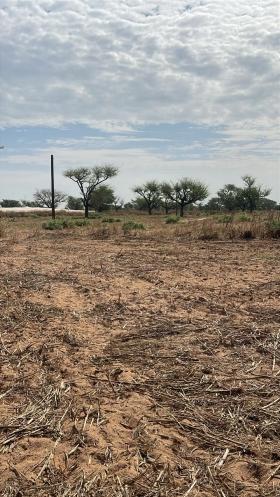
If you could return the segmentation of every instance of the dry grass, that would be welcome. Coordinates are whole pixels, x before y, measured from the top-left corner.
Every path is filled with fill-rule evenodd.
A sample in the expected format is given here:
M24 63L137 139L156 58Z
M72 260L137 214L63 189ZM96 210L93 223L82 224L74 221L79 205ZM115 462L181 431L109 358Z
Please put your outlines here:
M8 228L8 223L5 221L1 219L0 220L0 239L3 238L7 236Z
M147 229L124 234L119 223L108 224L95 219L92 225L58 232L45 232L36 224L22 226L20 220L12 224L18 243L11 243L12 233L2 238L0 249L0 358L1 372L0 401L0 494L4 497L87 497L277 497L280 486L279 404L280 368L279 241L263 239L247 241L228 237L222 242L220 230L230 229L217 221L185 221L175 226L166 226L163 218L142 219ZM210 227L218 233L218 240L204 238Z

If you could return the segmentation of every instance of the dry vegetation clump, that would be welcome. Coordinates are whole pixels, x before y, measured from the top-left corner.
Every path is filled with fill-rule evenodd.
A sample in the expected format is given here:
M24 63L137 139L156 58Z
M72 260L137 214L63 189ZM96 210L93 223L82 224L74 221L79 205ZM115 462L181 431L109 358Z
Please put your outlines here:
M7 234L8 228L8 224L4 220L0 219L0 238L4 238Z
M87 226L55 231L37 230L42 221L21 230L17 245L7 237L2 239L0 255L0 362L1 374L0 397L0 496L8 497L277 497L280 489L280 416L279 405L280 371L279 244L277 239L256 239L249 243L240 238L222 240L225 224L210 220L182 221L170 227L161 218L145 221L146 228L123 234L122 223L104 223L96 218ZM197 239L209 230L217 231L219 239ZM239 222L246 229L248 220Z

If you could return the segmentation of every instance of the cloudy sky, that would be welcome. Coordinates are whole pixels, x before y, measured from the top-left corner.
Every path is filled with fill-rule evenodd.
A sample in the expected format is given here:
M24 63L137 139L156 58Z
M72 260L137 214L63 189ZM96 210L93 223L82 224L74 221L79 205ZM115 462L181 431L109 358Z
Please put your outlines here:
M0 110L1 142L5 147L0 153L0 198L30 199L36 188L43 188L49 185L49 156L55 154L56 187L71 194L76 194L75 185L62 176L65 167L111 163L119 167L120 173L113 183L119 195L127 200L132 196L131 187L149 179L177 179L186 175L203 180L208 184L212 194L226 182L240 183L240 177L247 173L256 176L261 184L273 187L271 197L280 201L279 126L279 0L117 0L0 0L1 45L0 50Z

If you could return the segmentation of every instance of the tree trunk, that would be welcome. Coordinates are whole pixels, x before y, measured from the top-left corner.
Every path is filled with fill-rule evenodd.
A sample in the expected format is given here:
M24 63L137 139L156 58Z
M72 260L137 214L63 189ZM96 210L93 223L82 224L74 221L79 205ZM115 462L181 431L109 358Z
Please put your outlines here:
M149 204L148 208L148 212L150 216L152 213L152 208Z
M168 215L169 211L169 209L167 205L165 205L165 214Z
M176 216L178 216L178 203L176 200Z
M184 215L184 205L182 202L180 205L180 217L183 217Z
M89 206L87 202L85 205L85 218L88 218L89 216Z

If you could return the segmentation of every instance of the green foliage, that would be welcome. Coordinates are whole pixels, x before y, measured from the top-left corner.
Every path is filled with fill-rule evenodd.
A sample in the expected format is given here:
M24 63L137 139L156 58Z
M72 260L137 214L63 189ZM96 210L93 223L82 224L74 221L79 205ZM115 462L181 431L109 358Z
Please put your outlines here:
M176 208L176 202L175 202L172 194L173 190L173 186L166 182L165 182L160 185L160 201L161 205L165 210L166 215L170 209Z
M184 216L184 208L188 205L194 204L207 198L208 194L208 189L206 185L199 181L188 178L183 178L173 185L164 182L161 186L161 191L164 196L174 202L175 204L180 206L180 217Z
M122 228L125 234L126 233L131 231L140 230L145 230L145 227L143 223L137 223L133 221L128 221L123 224Z
M280 219L275 219L267 223L267 235L273 238L280 238Z
M139 196L135 198L131 203L125 204L125 209L132 209L142 211L148 211L148 209L147 202L141 197Z
M250 222L252 221L252 217L249 216L245 214L241 214L237 219L238 222Z
M266 197L270 194L270 189L264 188L260 186L256 185L256 178L246 175L242 177L243 183L244 181L244 186L242 190L242 195L247 209L251 212L255 210L259 207L261 200Z
M54 219L56 220L51 220L47 222L43 223L42 228L48 230L60 230L68 228L72 228L76 226L78 227L87 226L89 223L89 221L85 219Z
M31 207L35 208L39 206L38 205L37 202L34 201L22 200L21 203L22 206L25 207Z
M102 219L102 215L99 213L90 212L89 215L89 219Z
M98 166L91 168L83 168L69 169L64 172L64 176L70 179L77 184L78 187L82 196L84 208L85 208L85 217L88 218L89 216L89 209L91 202L93 198L93 194L96 190L98 186L106 181L110 178L115 176L118 172L117 168L109 165L103 166Z
M256 184L256 178L245 174L242 178L244 184L243 187L238 187L233 184L227 184L217 193L218 199L222 207L227 210L232 211L241 209L242 211L248 210L251 212L262 207L267 208L275 208L275 202L266 199L270 192L271 191Z
M68 196L67 201L66 207L71 210L83 210L84 207L82 199L78 197Z
M61 230L67 227L69 227L67 222L66 221L58 219L59 220L51 220L42 224L43 229L50 230Z
M149 214L152 214L152 210L160 205L160 185L155 181L151 181L149 182L148 182L143 185L135 187L133 190L136 193L143 199L146 204Z
M232 222L233 220L233 216L231 215L222 215L224 216L220 216L217 218L217 222L220 223L222 223L227 224Z
M165 223L168 224L176 224L180 221L180 217L176 216L169 216L165 219Z
M233 184L226 184L224 187L217 192L217 200L221 207L229 211L232 211L237 209L240 208L240 197L241 189L237 187Z
M10 199L3 199L0 204L3 208L8 208L21 207L21 203L19 201Z
M214 212L218 212L222 210L223 208L223 207L219 198L220 197L213 197L207 202L203 209L204 210L214 213Z
M101 212L110 209L113 204L114 204L115 198L114 190L110 187L106 185L102 185L98 187L92 192L89 202L89 207L99 212Z
M117 218L109 217L104 218L102 219L102 223L110 223L121 222L121 219Z
M70 227L72 226L76 226L81 227L90 225L89 224L89 220L85 219L75 219L77 220L72 220L72 223L70 223Z
M278 208L277 203L277 202L271 199L265 198L261 198L259 204L258 208L261 210L275 210Z

